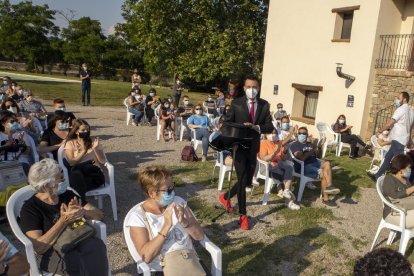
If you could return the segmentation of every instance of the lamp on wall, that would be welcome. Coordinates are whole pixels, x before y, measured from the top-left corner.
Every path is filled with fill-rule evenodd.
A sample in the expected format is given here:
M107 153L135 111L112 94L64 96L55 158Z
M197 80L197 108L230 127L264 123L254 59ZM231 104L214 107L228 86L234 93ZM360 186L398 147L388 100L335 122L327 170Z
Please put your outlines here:
M342 65L344 64L340 63L335 63L337 64L336 71L337 75L340 77L352 82L355 81L355 77L344 73L342 71Z

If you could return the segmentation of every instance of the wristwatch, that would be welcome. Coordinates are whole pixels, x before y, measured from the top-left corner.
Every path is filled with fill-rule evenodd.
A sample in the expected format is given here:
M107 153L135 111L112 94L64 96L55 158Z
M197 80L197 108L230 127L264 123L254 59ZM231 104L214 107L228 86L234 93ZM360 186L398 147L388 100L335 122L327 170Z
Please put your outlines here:
M1 266L2 264L4 270L3 273L0 274L0 276L6 276L8 272L9 268L8 264L6 263L1 263Z

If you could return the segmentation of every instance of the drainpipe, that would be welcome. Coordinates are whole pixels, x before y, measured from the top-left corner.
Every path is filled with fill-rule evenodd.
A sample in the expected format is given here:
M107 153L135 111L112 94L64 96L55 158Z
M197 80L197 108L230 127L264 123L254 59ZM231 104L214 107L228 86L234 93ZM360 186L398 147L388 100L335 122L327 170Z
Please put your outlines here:
M344 64L340 63L335 63L337 64L336 71L336 72L338 76L347 80L351 81L351 82L355 80L355 77L344 73L342 71L342 65Z

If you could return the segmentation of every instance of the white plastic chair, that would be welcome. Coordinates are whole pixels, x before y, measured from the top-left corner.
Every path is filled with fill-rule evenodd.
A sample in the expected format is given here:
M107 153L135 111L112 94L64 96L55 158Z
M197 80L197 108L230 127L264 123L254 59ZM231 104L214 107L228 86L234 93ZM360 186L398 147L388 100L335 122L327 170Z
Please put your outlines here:
M340 157L341 152L343 148L348 148L349 150L349 156L352 154L351 149L351 148L350 144L342 142L341 141L341 136L339 133L335 133L332 128L333 127L328 125L328 128L330 133L334 133L335 137L336 147L336 156L339 157Z
M56 274L45 272L41 272L37 264L36 257L33 245L31 241L22 231L17 220L20 215L21 209L25 201L31 197L34 193L30 186L25 186L14 193L9 199L6 206L6 211L8 220L13 233L25 247L26 256L30 267L30 275L34 276L47 275L56 275ZM96 237L100 238L106 245L107 234L106 233L106 225L102 222L93 220L88 222L96 229Z
M257 158L257 164L255 174L255 178L258 179L263 179L265 184L264 191L263 199L262 201L262 205L267 205L267 204L271 190L274 184L279 185L282 183L277 179L272 178L270 171L270 162L268 162L261 160L258 156Z
M184 121L182 117L177 117L176 122L176 129L178 126L179 130L179 140L181 141L183 140L184 132L187 130L185 126L184 125ZM189 133L188 135L190 135Z
M316 123L316 127L319 133L319 141L325 138L326 139L324 145L323 144L322 158L324 158L326 153L328 145L329 146L336 146L334 147L337 148L338 142L338 138L339 134L335 133L329 126L328 124L323 122ZM337 153L337 149L336 149L336 153Z
M372 145L376 152L377 150L379 154L378 158L374 153L369 169L370 170L372 170L374 166L374 162L377 161L381 162L380 163L378 167L378 168L381 167L382 164L384 160L387 150L386 150L378 144L377 139L378 139L376 135L372 135L370 140Z
M149 267L142 259L138 253L132 240L130 234L129 228L127 225L131 217L133 212L135 212L138 207L140 203L132 208L127 214L124 220L123 227L124 236L129 251L132 257L137 264L137 268L141 268L144 276L150 276L150 271L155 271ZM212 259L211 270L211 274L214 276L222 276L222 253L220 248L219 248L205 236L205 238L201 241L199 241L202 246L210 253Z
M128 97L124 99L123 103L126 107L126 125L128 126L131 119L133 118L134 114L130 112L129 113L128 102Z
M215 165L213 168L212 176L214 176L215 171L216 167L219 167L219 173L218 186L218 190L221 191L222 189L225 177L225 174L228 173L228 178L229 182L231 180L230 178L231 174L229 173L231 170L231 166L228 166L224 164L224 155L222 151L218 152L217 151L217 156Z
M409 240L414 237L414 224L406 220L406 211L396 206L384 197L382 190L383 182L385 175L378 178L376 185L377 191L380 198L384 207L385 205L389 207L394 211L399 213L399 216L394 216L388 215L385 219L382 215L378 229L374 238L373 243L371 247L371 252L374 247L380 233L383 228L387 228L391 230L387 241L387 245L390 245L395 237L397 232L401 232L401 237L399 247L399 252L404 255L408 244ZM409 222L413 228L408 228L407 225Z
M159 141L161 137L161 135L164 135L164 133L161 134L161 130L160 117L160 111L161 105L158 105L158 106L154 111L155 116L157 120L157 128L156 135L157 141ZM172 131L168 130L170 140L172 136Z
M294 169L293 174L294 177L299 177L300 179L299 191L298 192L297 201L300 202L302 198L305 187L307 182L313 182L320 181L320 179L314 178L309 177L304 174L304 161L302 161L296 158L292 152L290 148L289 149L289 154L294 162L297 162L300 166L300 173L297 173Z
M196 129L190 128L191 132L191 141L193 144L193 146L196 153L197 151L197 147L198 149L199 144L202 144L202 141L201 140L197 140L196 137ZM187 125L190 123L188 123L189 118L187 120ZM202 154L204 154L203 152Z
M117 208L115 188L114 173L114 166L107 161L104 165L108 171L109 181L106 181L104 185L93 190L89 191L84 195L88 196L92 196L98 199L98 206L101 210L103 207L103 196L107 195L110 197L112 208L114 221L117 221ZM62 168L64 173L65 179L69 180L69 173L63 161L64 157L64 146L61 146L58 151L58 163Z

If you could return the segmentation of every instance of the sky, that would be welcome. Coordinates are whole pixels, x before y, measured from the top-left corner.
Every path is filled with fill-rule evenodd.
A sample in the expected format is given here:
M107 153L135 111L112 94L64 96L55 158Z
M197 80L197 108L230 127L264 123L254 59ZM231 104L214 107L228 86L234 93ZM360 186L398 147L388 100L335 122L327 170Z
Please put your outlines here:
M32 0L31 2L36 5L40 5L47 4L50 9L63 11L64 13L68 13L68 10L75 10L75 19L85 16L88 16L93 19L99 20L104 34L108 35L114 33L114 26L118 23L124 22L121 13L121 6L124 1L122 0ZM56 25L60 27L67 27L67 22L61 15L55 14L56 21ZM23 1L9 0L13 5Z

